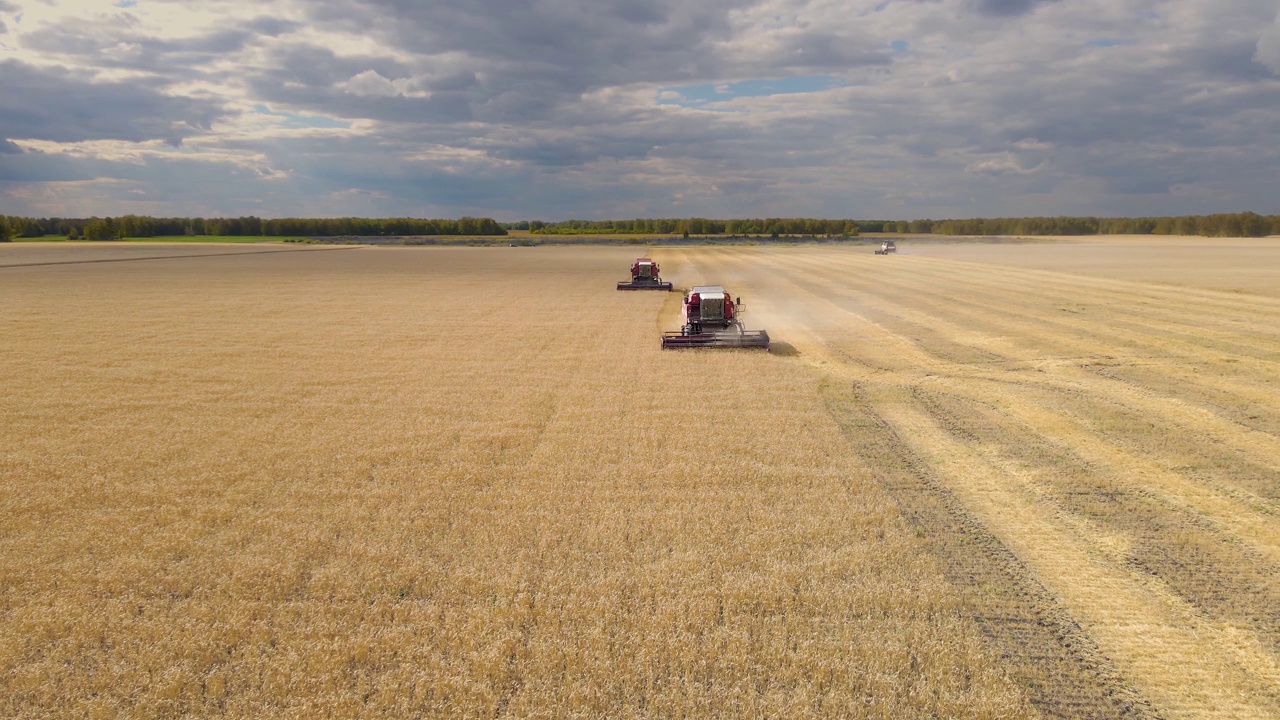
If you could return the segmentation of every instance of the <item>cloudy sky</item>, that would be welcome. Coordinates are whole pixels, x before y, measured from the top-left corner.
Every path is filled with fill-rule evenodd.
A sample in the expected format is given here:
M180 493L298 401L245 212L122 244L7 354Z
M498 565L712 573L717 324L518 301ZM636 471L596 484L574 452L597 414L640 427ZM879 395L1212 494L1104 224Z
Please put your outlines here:
M778 216L887 218L1059 215L1170 215L1244 211L1280 214L1280 4L1275 0L58 0L0 0L0 214L33 216L179 215L494 217L499 220L589 218Z

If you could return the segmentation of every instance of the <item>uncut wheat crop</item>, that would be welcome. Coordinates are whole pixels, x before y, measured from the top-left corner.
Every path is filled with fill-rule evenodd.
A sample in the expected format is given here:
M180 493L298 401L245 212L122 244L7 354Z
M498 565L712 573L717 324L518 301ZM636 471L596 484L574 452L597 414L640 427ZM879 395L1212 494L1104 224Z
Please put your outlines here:
M831 411L830 378L797 358L759 352L661 352L657 333L670 327L678 294L615 292L634 254L615 248L313 248L220 254L196 246L94 263L93 248L40 249L40 264L23 267L23 247L0 250L0 717L705 717L1010 718L1038 716L1024 678L1010 673L931 546L935 539L905 513ZM717 264L692 258L659 258L667 270L715 283Z

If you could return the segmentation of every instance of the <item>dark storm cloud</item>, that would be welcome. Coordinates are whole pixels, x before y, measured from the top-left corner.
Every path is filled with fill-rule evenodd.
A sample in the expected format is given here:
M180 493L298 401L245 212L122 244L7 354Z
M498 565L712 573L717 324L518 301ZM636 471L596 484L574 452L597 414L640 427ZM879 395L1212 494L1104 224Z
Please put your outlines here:
M1038 6L1059 1L1057 0L969 0L969 5L981 15L993 17L1012 17L1022 15L1030 12Z
M274 67L248 74L246 79L258 99L345 118L367 118L393 122L461 122L471 118L477 97L471 90L477 86L475 73L467 71L452 72L434 81L424 82L412 79L412 69L396 60L366 56L340 57L330 49L309 45L290 47L274 57ZM361 76L367 76L370 90L363 90L359 83ZM393 86L396 81L403 81L403 87Z
M261 17L198 36L173 39L158 36L140 27L136 19L128 13L119 13L105 18L71 20L24 36L23 47L50 54L89 59L97 67L145 70L164 75L200 72L207 63L242 51L262 37L276 37L298 29L298 23L267 17Z
M398 47L436 53L455 51L469 56L480 66L505 72L522 70L546 78L558 92L577 94L605 84L642 78L656 82L709 77L716 63L713 45L731 37L727 11L752 4L743 0L698 3L632 0L542 0L478 0L466 3L423 3L412 0L369 0L358 4L330 7L315 11L317 20L340 21L387 33Z
M582 165L605 158L614 159L637 159L646 157L653 152L651 138L625 138L600 135L588 136L566 133L564 137L535 139L527 143L496 148L494 153L496 157L530 164L541 167L558 167Z
M544 0L540 1L480 0L468 3L424 3L405 0L369 0L360 3L327 5L309 8L316 26L336 28L384 38L388 45L417 56L418 62L390 68L328 56L319 48L292 48L280 57L279 67L252 78L253 88L269 100L305 102L310 109L328 108L343 115L402 121L419 112L423 121L473 121L524 125L555 122L569 110L581 110L582 96L601 89L636 83L685 83L844 71L850 68L889 64L887 52L820 28L781 37L768 47L731 55L721 46L733 39L729 11L753 5L743 0L697 3L656 0ZM408 99L364 105L336 87L366 69L392 80L415 77L408 89L450 94L430 103Z
M257 35L275 38L299 29L301 25L296 22L268 16L261 16L241 24L242 29L250 31Z
M1061 0L962 0L962 7L983 17L1003 18L1020 16L1031 12L1039 6L1056 2ZM938 5L943 4L944 0L905 0L912 3ZM886 0L879 8L887 7L893 0Z
M314 90L326 90L363 72L373 71L388 79L402 78L410 74L410 69L399 61L382 57L358 56L339 56L330 48L307 44L288 46L270 57L271 66L252 76L266 84L302 86Z
M298 103L312 109L328 109L341 115L394 120L413 119L405 113L428 112L420 121L427 122L439 119L435 113L445 109L445 115L456 118L470 116L466 106L475 98L463 94L474 90L479 84L475 71L465 69L446 69L437 77L416 76L414 68L397 60L371 56L338 56L330 48L311 45L297 45L283 50L272 58L273 67L247 74L247 79L263 99ZM365 115L360 108L365 101L355 97L376 94L372 91L362 92L360 87L349 85L363 75L388 84L400 83L386 94L402 96L397 103L370 103ZM431 102L424 99L427 93L433 94Z
M427 97L386 97L353 95L329 90L300 88L256 82L251 85L261 99L274 103L283 103L298 109L315 111L341 118L355 118L397 123L451 123L464 122L473 118L468 96L456 93L440 93Z
M829 71L837 72L867 66L883 66L891 63L891 59L886 49L862 47L850 42L848 38L830 32L816 30L803 33L797 33L788 38L774 52L761 52L748 63L747 68L754 75L785 75L790 72L803 73Z
M66 156L32 151L23 153L0 153L0 183L11 182L60 182L86 180L94 177L84 161L70 158Z
M1200 68L1205 74L1227 80L1262 81L1269 79L1272 75L1271 70L1256 60L1256 41L1236 41L1222 46L1197 49L1188 59L1188 65Z
M160 140L177 145L183 138L207 129L222 112L217 104L209 101L167 96L154 83L140 82L93 83L73 77L67 70L39 68L14 60L0 61L0 137L12 140L47 140L61 142L109 139L136 141Z
M273 59L273 66L245 77L258 97L266 101L288 103L304 108L350 118L366 118L396 122L461 122L479 118L489 122L527 122L548 116L557 106L576 101L589 83L572 80L575 70L539 64L500 66L492 58L469 56L463 65L429 56L412 66L386 57L340 56L328 48L304 44L283 49ZM375 92L363 92L354 79L371 72L382 80L400 84L379 98Z
M457 170L448 169L448 163L413 157L416 145L380 138L321 139L302 138L276 142L264 150L272 159L273 166L291 174L288 181L245 178L245 183L257 195L291 203L293 207L309 205L310 214L358 213L388 216L404 214L408 207L418 214L429 213L428 208L446 206L473 209L490 208L487 213L518 196L530 183L529 171L469 165ZM277 216L290 213L280 204L268 213Z
M474 71L464 69L438 78L430 82L427 86L433 92L466 91L471 90L479 85L479 79Z

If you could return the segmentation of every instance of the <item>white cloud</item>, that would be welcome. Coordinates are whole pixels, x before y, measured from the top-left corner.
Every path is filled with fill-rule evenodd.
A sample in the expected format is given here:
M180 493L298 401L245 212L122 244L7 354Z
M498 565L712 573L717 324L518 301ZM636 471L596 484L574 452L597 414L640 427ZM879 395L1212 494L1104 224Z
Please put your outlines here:
M1008 173L1019 174L1027 174L1035 172L1040 169L1041 164L1036 164L1032 166L1024 166L1023 162L1012 153L1003 153L983 158L970 163L965 168L965 172L969 173L999 175Z
M405 79L390 80L384 77L374 70L367 70L351 77L339 85L339 89L350 94L361 96L379 96L386 97L405 96L409 80Z

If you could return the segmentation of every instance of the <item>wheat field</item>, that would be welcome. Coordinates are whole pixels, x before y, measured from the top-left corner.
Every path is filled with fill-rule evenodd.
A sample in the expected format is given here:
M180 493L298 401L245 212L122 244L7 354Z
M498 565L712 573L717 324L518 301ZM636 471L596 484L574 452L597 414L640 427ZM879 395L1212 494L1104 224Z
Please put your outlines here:
M1117 241L1094 248L1066 243L1009 247L905 244L893 258L844 247L649 248L676 284L722 283L747 303L747 326L768 328L777 352L660 351L658 335L677 324L679 294L615 292L636 252L624 248L0 247L0 716L9 717L1082 717L1274 717L1280 713L1280 585L1277 581L1280 409L1274 401L1280 301L1250 263L1219 255L1142 278L1151 249Z

